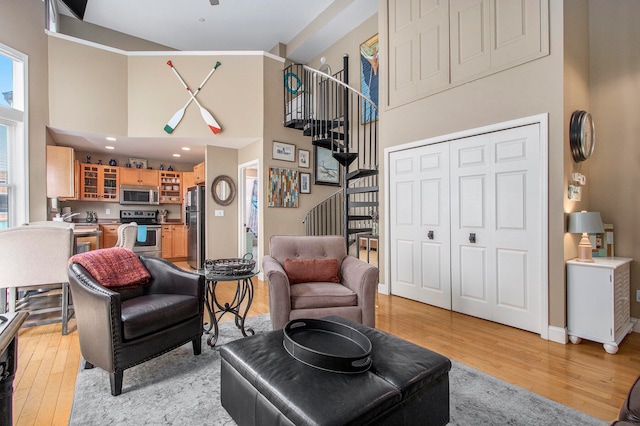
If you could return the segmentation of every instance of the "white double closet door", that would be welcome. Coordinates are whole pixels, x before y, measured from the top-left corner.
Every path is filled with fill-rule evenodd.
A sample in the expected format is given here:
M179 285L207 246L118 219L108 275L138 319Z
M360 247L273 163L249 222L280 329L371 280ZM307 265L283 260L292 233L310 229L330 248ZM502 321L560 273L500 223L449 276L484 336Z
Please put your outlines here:
M534 124L390 153L390 222L391 290L393 294L474 316L539 333L541 328L542 244L542 189L540 173L540 125Z

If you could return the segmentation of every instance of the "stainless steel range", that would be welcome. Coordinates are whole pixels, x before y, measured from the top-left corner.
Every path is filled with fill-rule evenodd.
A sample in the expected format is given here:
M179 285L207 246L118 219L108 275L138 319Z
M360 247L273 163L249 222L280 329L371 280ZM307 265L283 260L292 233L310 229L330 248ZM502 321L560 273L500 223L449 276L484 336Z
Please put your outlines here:
M152 211L148 210L120 210L120 223L127 223L136 222L138 225L138 239L134 246L133 251L141 255L158 257L162 257L161 246L161 226L158 221L158 216L159 212L156 210Z

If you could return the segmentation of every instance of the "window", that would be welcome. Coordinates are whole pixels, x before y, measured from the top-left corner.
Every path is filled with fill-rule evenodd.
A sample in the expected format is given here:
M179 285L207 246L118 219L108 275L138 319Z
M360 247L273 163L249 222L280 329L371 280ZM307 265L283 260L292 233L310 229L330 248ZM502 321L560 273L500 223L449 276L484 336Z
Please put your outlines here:
M26 88L27 56L8 47L0 44L0 228L7 228L28 221L28 174L26 124L26 106L27 92Z

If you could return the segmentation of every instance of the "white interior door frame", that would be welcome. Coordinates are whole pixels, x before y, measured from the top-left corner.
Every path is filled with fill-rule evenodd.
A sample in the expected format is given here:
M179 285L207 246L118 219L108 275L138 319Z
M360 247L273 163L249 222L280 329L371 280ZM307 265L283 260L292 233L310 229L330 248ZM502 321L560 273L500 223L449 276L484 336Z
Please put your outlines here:
M539 208L541 209L541 249L540 276L542 280L540 299L540 322L541 338L549 340L549 308L548 297L549 291L548 268L548 124L549 117L547 113L522 118L480 127L412 142L396 146L385 148L383 157L385 174L384 181L384 221L383 225L384 233L382 238L384 253L379 259L380 264L384 266L384 282L379 284L378 291L384 294L390 294L391 272L390 239L390 213L391 209L389 192L391 185L389 170L391 153L431 144L444 142L486 133L506 130L511 128L535 124L539 124L540 132L540 186L542 190Z
M238 205L238 257L242 257L246 252L246 230L244 225L246 221L245 213L247 208L246 203L247 192L245 182L247 168L257 168L258 184L258 225L259 233L261 233L263 228L263 196L262 185L260 181L260 163L258 159L255 159L238 165L237 193ZM260 259L262 259L263 253L261 241L262 241L262 235L258 235L257 244L257 259L255 259L257 265L260 265ZM261 271L257 277L262 280L265 279Z

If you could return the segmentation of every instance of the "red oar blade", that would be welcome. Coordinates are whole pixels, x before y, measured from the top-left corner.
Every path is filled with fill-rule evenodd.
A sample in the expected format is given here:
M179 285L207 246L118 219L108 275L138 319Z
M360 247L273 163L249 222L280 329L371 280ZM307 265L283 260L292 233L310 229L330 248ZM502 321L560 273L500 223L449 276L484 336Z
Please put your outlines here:
M204 107L200 107L200 111L203 119L208 126L214 134L218 134L221 130L220 126L214 118Z

